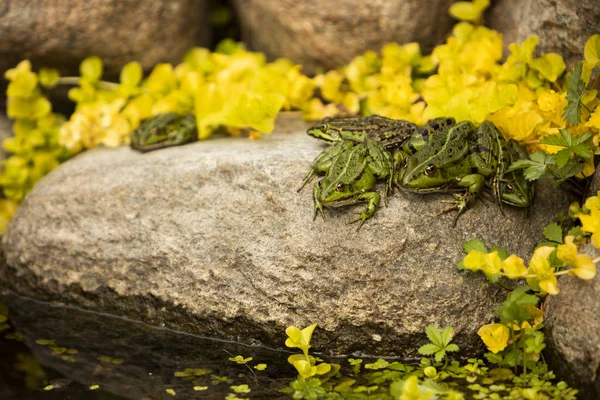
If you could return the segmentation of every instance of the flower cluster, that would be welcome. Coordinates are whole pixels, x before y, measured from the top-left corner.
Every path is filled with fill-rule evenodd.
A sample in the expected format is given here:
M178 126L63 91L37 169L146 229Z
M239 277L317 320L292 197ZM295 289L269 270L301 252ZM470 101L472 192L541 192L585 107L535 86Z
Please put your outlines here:
M487 252L475 249L470 251L462 262L462 268L474 271L480 271L493 279L504 276L510 279L525 278L532 289L544 293L554 295L559 293L557 282L557 276L567 274L576 276L581 279L590 280L596 276L596 267L594 261L587 255L578 253L578 249L574 242L574 236L566 236L563 243L556 246L540 246L534 252L529 262L529 266L526 266L524 260L514 254L503 258L498 251ZM600 210L596 210L599 216L596 222L600 224ZM580 218L587 218L583 214Z
M3 143L3 148L12 155L3 162L3 168L0 174L0 183L4 196L0 201L0 232L4 232L6 227L18 205L36 182L69 157L69 153L64 150L58 143L58 131L64 121L64 117L58 114L52 113L52 106L48 100L42 93L41 86L48 87L56 83L56 75L53 71L43 69L37 74L31 70L31 65L29 61L23 61L14 68L6 71L5 76L10 82L7 89L7 116L15 120L13 126L14 137L7 138Z
M141 120L160 113L174 112L180 114L191 113L196 115L200 140L207 138L216 130L222 128L232 134L238 134L244 127L267 133L273 130L275 117L280 110L300 109L312 97L315 84L312 80L299 72L299 67L284 58L268 64L263 54L245 51L242 46L231 42L225 42L219 47L221 52L198 48L193 49L184 57L184 61L175 67L170 64L158 64L144 80L140 64L134 62L127 64L122 71L119 85L100 81L102 74L102 61L96 57L91 57L83 61L80 68L81 77L77 79L79 87L72 89L68 96L77 103L76 111L61 129L60 141L66 148L78 151L99 145L114 146L129 143L129 133L138 126Z

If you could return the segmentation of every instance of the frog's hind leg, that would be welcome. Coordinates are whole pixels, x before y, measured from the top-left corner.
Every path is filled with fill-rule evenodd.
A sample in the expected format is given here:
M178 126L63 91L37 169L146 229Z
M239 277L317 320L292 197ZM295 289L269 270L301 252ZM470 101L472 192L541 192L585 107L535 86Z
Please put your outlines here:
M376 211L380 203L381 196L376 192L365 192L356 198L357 201L363 201L367 202L367 206L365 210L355 219L348 223L352 223L360 221L357 231L361 228L365 221L372 217Z
M313 221L315 220L320 211L320 213L324 221L326 220L323 207L319 199L320 198L321 186L321 182L320 180L314 184L313 187L313 192L314 212Z

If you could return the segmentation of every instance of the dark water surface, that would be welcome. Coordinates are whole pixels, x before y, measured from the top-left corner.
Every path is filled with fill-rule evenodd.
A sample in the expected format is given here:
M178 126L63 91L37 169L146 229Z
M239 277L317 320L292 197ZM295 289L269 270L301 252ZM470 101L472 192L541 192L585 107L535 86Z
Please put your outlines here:
M251 393L239 393L238 397L249 397L253 399L269 399L288 398L279 391L296 378L296 370L287 362L288 352L257 346L250 346L232 342L216 340L149 326L142 323L65 306L54 306L6 292L3 301L7 304L10 328L0 333L0 399L219 399L223 399L233 391L229 386L247 384ZM228 359L238 355L254 358L246 364L239 364ZM260 372L252 367L260 363L266 363L268 368ZM191 376L177 377L174 373L187 370ZM41 389L52 383L59 388L46 391ZM193 386L208 387L201 391L195 391ZM174 389L176 397L167 393L167 389ZM91 385L99 385L98 389L90 390Z

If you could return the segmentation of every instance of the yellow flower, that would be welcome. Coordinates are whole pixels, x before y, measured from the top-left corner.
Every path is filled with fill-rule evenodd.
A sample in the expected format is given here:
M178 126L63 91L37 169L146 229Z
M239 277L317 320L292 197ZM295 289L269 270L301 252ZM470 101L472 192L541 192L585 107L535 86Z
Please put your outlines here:
M594 278L596 274L596 266L590 257L584 254L578 254L577 247L573 242L574 238L573 236L567 236L565 239L565 244L557 246L557 257L566 264L575 267L569 274L578 276L579 278L588 280Z
M406 379L402 388L402 392L398 400L425 400L431 397L432 393L422 393L419 387L418 383L418 379L415 375L411 375Z
M481 338L486 346L491 352L495 354L505 349L508 343L509 335L509 329L505 325L499 324L488 324L483 326L479 329L477 333Z
M548 81L555 82L560 75L564 72L566 66L562 56L556 53L546 53L541 57L534 59L530 62L530 66L540 72Z
M301 330L295 326L291 326L286 329L286 334L288 335L288 339L286 339L285 346L292 348L299 348L306 354L310 347L310 343L314 329L316 328L317 324L315 323Z
M554 272L554 268L551 267L548 259L549 255L556 249L553 247L547 246L543 246L536 249L531 259L528 274L532 274L537 276L527 279L528 284L535 290L541 290L549 294L558 294L557 280Z
M590 215L587 215L582 213L578 214L578 218L579 218L582 224L582 230L588 232L592 233L591 242L595 247L600 248L600 210L595 207L591 209ZM585 205L587 208L589 200L591 204L591 201L589 198Z
M496 251L489 253L483 253L476 250L471 250L463 260L464 268L474 271L482 270L486 275L491 275L498 274L501 269L501 261L499 256Z
M501 262L502 269L504 273L507 277L511 279L515 279L522 276L527 274L527 268L525 265L523 260L519 257L515 255L511 255Z

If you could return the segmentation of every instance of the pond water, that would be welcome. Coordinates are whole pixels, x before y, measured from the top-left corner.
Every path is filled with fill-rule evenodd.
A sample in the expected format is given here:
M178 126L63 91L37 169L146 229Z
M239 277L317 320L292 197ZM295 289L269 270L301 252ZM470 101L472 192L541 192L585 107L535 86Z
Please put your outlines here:
M296 371L287 362L287 357L293 353L267 348L211 339L151 326L138 322L64 306L54 306L8 293L4 300L8 307L10 327L3 332L0 344L0 399L170 399L177 398L222 399L232 392L230 386L247 384L252 393L238 395L244 397L271 399L289 398L279 391L296 378ZM254 358L246 364L239 364L228 359L239 355ZM262 362L268 366L262 372L252 367ZM57 387L51 390L40 390L49 384ZM167 391L174 391L176 398Z
M0 324L0 399L187 399L286 399L291 397L283 392L297 378L297 372L287 359L294 352L203 337L148 325L141 322L66 306L41 302L7 292L4 297L5 307L0 302L0 315L8 315L8 321ZM420 378L419 389L444 394L457 390L467 395L463 398L487 398L490 393L500 398L521 399L529 387L536 387L555 400L575 399L576 393L563 383L559 384L544 362L535 365L536 371L526 375L514 376L510 369L502 368L488 371L482 361L470 359L435 365L448 379L439 382L424 375L428 367L432 369L430 359L412 360L389 360L366 358L362 361L348 358L319 355L311 351L311 355L323 357L323 362L340 364L343 377L337 376L330 381L323 375L323 387L318 390L337 391L333 395L351 399L390 399L390 392L399 395L404 379L413 374ZM293 383L297 395L315 393L310 379Z

